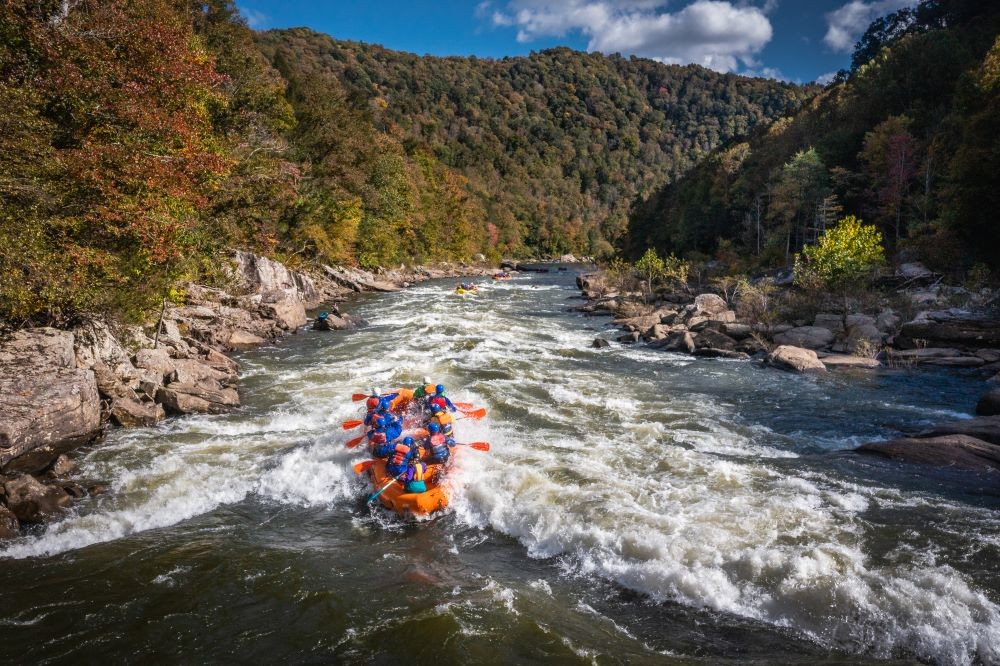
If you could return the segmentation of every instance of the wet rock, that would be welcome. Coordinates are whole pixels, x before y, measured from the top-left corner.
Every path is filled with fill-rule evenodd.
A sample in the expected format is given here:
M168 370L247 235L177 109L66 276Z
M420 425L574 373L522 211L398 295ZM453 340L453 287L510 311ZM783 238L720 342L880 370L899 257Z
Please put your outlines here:
M705 347L694 350L694 356L698 357L715 358L724 358L736 360L750 360L750 355L744 352L732 350Z
M29 366L0 367L0 414L4 415L0 423L0 470L6 473L14 471L37 472L48 466L59 454L91 441L101 432L100 403L94 371L76 369L47 367L35 365L33 360L28 360Z
M96 497L96 496L108 493L110 490L110 486L103 484L96 484L87 488L87 492L90 497Z
M721 350L734 351L736 346L736 341L724 334L710 328L707 328L699 332L695 339L695 347L699 349L706 348Z
M646 332L645 337L650 340L659 340L667 337L671 330L669 326L662 324L655 324Z
M235 351L243 351L255 348L267 343L266 339L242 330L235 330L229 336L225 344L228 349Z
M20 532L20 527L19 522L15 514L6 507L0 504L0 541L11 539L18 537Z
M73 499L81 499L87 496L87 491L80 484L73 482L64 482L57 484Z
M758 354L770 352L770 349L764 342L752 337L748 337L737 344L736 350L746 353L752 356Z
M965 435L986 441L992 444L1000 445L1000 416L980 416L980 417L941 424L918 434L918 437L933 437L958 434Z
M980 416L1000 416L1000 389L995 389L983 395L976 405L976 414Z
M636 343L640 340L641 336L638 331L633 331L618 337L617 341L623 344L632 344Z
M953 348L931 348L926 348L903 350L895 350L891 351L891 356L896 359L917 362L923 362L928 359L935 358L951 358L961 356L962 352Z
M803 373L812 372L822 373L826 372L826 368L813 350L787 345L781 345L767 355L766 364L781 369Z
M693 354L696 348L695 342L693 336L687 331L676 331L663 340L659 341L653 346L667 351L678 351Z
M601 338L595 338L590 346L597 349L608 348L611 346L609 341L605 339Z
M935 358L925 359L924 364L944 367L975 368L983 366L986 362L976 356L960 356L958 357Z
M42 483L32 476L26 474L8 481L4 484L7 506L20 522L34 523L41 522L46 518L56 515L72 504L72 498L61 487Z
M710 315L715 315L729 310L728 304L723 298L715 294L709 293L705 293L695 297L694 303L696 311Z
M351 322L347 318L328 313L326 317L319 317L315 319L312 328L319 331L346 330L353 327Z
M779 345L794 347L799 347L809 349L817 349L829 346L834 340L834 333L828 329L815 326L802 326L774 335L774 342Z
M265 316L275 321L279 327L286 331L294 331L305 325L308 321L304 305L301 301L295 300L284 300L279 302L263 304L260 307L261 313Z
M76 462L64 454L58 456L48 471L53 477L60 478L64 478L73 472L77 467Z
M164 419L166 415L163 406L150 402L144 402L127 398L119 398L112 403L110 413L113 420L119 425L125 427L146 427L151 426Z
M952 467L977 471L1000 470L1000 446L967 435L952 434L926 438L903 438L889 441L864 444L855 450L860 453L878 455L898 461L944 467Z
M881 363L876 359L849 355L832 354L830 355L825 355L820 358L821 362L828 368L833 367L843 367L873 369L880 367Z
M221 413L240 405L239 396L235 389L227 388L215 389L199 385L186 384L179 382L175 382L166 387L158 389L156 395L156 401L163 405L165 409L172 413L182 414L195 413Z

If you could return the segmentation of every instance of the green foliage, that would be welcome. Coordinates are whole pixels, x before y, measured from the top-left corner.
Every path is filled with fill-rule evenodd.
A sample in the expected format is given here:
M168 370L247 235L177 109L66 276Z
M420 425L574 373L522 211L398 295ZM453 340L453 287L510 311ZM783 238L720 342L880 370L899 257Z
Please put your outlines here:
M800 255L796 255L794 274L796 283L808 289L821 288L841 292L855 288L862 284L885 259L881 235L873 225L863 225L860 219L848 215L840 221L836 227L827 230L819 239L817 245L807 245Z
M1000 40L1000 5L969 0L931 0L876 21L859 45L851 72L830 85L793 116L754 130L747 141L720 149L678 179L639 202L631 210L625 253L635 258L651 246L662 252L715 254L721 240L728 240L762 266L787 265L791 255L816 239L842 211L863 215L876 225L894 250L909 249L929 265L961 276L976 260L1000 269L1000 231L993 214L1000 204L996 175L1000 170Z

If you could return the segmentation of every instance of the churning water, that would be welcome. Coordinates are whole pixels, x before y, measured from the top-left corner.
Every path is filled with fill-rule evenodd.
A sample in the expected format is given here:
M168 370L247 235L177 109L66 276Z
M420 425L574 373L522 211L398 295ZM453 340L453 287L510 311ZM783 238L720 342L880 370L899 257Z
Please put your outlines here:
M819 379L761 370L743 362L697 359L635 347L589 348L605 322L567 313L574 290L571 273L554 273L485 286L477 296L456 296L450 283L429 283L401 293L365 297L353 305L372 325L353 333L305 333L243 356L242 408L228 415L175 418L154 428L117 431L82 459L82 476L112 483L113 494L86 501L65 519L0 549L0 657L25 661L132 660L328 662L332 661L649 663L929 661L943 663L1000 663L1000 500L977 492L977 480L894 465L844 452L861 442L967 414L984 385L961 375L923 372L835 373ZM464 450L453 475L453 507L431 521L405 522L363 504L368 486L349 469L363 454L346 448L341 422L359 413L349 394L375 386L416 385L425 374L446 384L452 397L489 408L486 420L459 422L460 441L491 441L491 454Z

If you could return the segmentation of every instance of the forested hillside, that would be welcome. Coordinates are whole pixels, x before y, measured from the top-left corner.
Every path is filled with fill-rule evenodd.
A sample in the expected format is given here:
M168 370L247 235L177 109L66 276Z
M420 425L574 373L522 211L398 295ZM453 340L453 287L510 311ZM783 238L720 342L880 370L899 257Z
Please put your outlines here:
M796 109L811 91L771 81L720 75L704 69L556 50L499 61L420 57L330 38L303 29L255 35L240 18L232 0L10 1L0 7L0 192L0 323L65 322L84 312L104 311L138 318L182 279L219 280L220 257L233 247L263 251L293 264L317 261L375 266L393 263L566 252L608 253L624 231L627 210L635 196L651 192L724 142Z
M878 226L891 248L905 256L917 257L942 270L959 273L979 264L1000 268L1000 226L996 222L1000 193L1000 11L996 4L967 0L933 0L874 21L857 46L851 66L795 116L754 132L749 141L731 142L681 178L638 204L630 217L627 251L637 257L650 245L662 251L699 256L716 254L732 263L787 266L791 255L845 214L855 214Z
M361 43L337 41L306 29L264 32L259 39L275 66L290 83L290 98L300 121L293 143L301 149L300 157L326 178L324 161L343 165L372 142L378 143L381 167L398 169L400 183L408 161L414 164L411 188L425 193L449 186L466 198L466 214L474 220L485 219L501 253L530 251L554 254L567 252L606 253L624 232L628 209L636 195L644 195L683 172L718 145L796 109L811 90L773 81L718 74L700 67L665 66L652 61L553 49L522 58L494 59L420 57ZM453 195L423 211L418 197L401 221L385 218L386 226L400 228L404 255L417 255L434 249L436 234L420 235L423 226L448 228L456 217L438 211L459 206ZM354 111L354 125L337 123L346 105ZM333 181L363 180L334 168ZM379 262L394 259L383 238ZM354 164L363 173L373 171L366 156ZM331 126L339 125L342 136L331 147ZM386 154L400 157L394 165L385 163ZM417 247L405 247L407 237L417 241ZM452 255L466 248L453 242Z

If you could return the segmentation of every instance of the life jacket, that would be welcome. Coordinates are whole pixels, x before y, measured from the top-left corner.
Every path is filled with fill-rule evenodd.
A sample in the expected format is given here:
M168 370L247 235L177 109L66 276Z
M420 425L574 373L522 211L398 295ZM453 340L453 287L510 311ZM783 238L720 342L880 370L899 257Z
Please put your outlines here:
M447 445L445 436L439 433L430 437L430 442L431 456L436 459L442 460L447 458L450 453Z
M417 462L412 465L412 477L409 479L412 481L423 481L425 478L426 467L422 462Z
M453 418L446 412L439 412L431 421L439 424L442 434L446 436L451 434L453 431Z
M397 443L390 455L388 461L388 465L396 466L397 467L402 465L409 459L411 452L411 448L405 444Z

